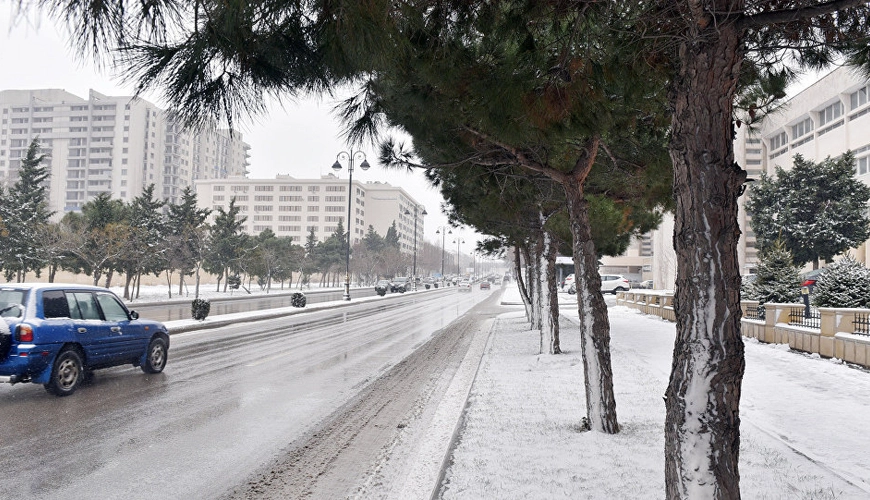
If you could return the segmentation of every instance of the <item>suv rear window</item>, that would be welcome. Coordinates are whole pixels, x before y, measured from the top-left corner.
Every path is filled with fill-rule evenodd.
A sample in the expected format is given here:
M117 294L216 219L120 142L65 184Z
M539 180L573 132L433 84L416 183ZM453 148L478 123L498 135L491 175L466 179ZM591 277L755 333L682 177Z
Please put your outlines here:
M0 311L14 304L24 305L25 295L24 291L19 290L5 289L0 291ZM1 315L7 317L18 317L22 312L17 308L13 307L5 311Z

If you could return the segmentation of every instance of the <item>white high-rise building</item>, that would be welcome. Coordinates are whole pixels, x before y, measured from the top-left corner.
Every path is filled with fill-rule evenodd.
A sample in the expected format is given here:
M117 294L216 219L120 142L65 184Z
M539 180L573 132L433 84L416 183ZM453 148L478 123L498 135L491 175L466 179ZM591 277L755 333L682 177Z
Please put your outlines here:
M145 100L124 96L107 96L91 90L87 100L60 89L41 89L37 90L0 90L0 183L8 186L16 181L21 159L25 156L32 139L38 138L51 174L49 182L49 207L59 219L66 212L76 210L102 192L109 192L113 198L129 201L139 195L147 185L155 184L155 197L177 202L183 189L200 178L217 178L247 174L249 146L242 141L240 135L217 129L200 132L186 130L163 110Z

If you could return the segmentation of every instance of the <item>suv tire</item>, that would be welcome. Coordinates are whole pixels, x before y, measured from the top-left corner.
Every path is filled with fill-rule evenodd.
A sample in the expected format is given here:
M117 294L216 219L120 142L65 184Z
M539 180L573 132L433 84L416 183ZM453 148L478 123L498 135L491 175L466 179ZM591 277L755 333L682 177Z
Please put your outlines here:
M82 359L78 351L71 347L66 347L61 350L55 359L52 368L50 381L44 385L47 392L59 397L68 396L74 393L82 382L84 377L84 372Z

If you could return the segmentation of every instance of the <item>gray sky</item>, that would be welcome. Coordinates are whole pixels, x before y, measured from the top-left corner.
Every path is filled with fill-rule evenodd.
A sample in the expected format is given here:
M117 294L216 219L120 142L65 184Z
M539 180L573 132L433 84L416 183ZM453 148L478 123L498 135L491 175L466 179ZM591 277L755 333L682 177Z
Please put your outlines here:
M347 149L347 145L339 138L341 127L331 112L334 103L327 96L326 100L312 99L272 106L270 112L253 122L239 125L243 139L250 147L250 178L273 178L277 174L287 174L299 178L317 178L322 174L329 173L338 153ZM60 88L87 99L89 88L108 95L132 95L132 86L126 86L110 71L99 73L92 64L78 60L68 47L62 30L52 23L35 19L20 19L12 26L16 2L1 2L0 7L0 56L4 69L0 74L0 90L15 89ZM442 240L434 231L448 222L440 209L443 199L438 191L428 185L421 173L386 171L375 163L377 151L363 148L372 166L367 172L355 167L354 180L388 182L405 190L426 208L428 214L425 218L425 240L440 246ZM459 232L467 243L462 246L463 253L468 253L477 237L467 227ZM156 95L143 95L145 99L163 107L167 107ZM338 175L347 179L346 167Z

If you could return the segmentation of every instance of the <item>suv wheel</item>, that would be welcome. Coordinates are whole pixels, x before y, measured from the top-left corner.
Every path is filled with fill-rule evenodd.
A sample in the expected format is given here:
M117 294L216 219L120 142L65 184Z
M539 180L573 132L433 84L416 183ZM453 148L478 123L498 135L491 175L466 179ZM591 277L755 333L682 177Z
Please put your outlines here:
M54 362L52 369L50 381L44 385L45 389L50 393L57 396L67 396L74 393L83 380L84 372L82 359L78 352L73 348L68 347L61 350Z
M614 289L612 293L615 295L620 292L624 292L628 290L622 287L618 287Z
M145 362L141 368L145 373L154 374L162 372L167 362L167 351L166 342L162 339L158 337L151 340L146 353Z

